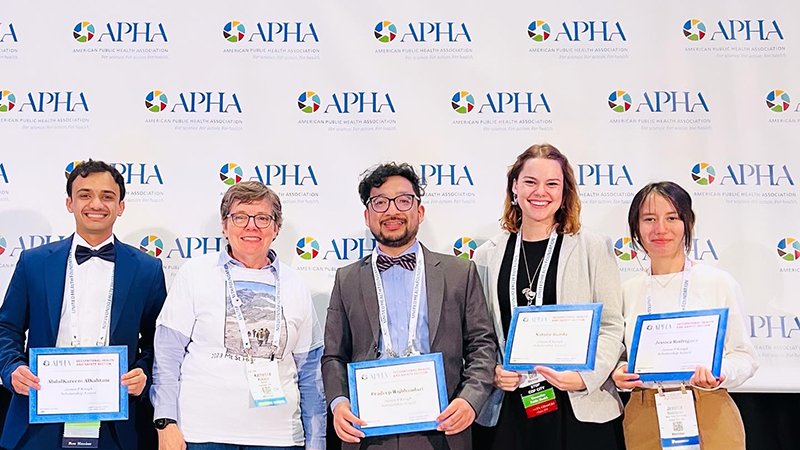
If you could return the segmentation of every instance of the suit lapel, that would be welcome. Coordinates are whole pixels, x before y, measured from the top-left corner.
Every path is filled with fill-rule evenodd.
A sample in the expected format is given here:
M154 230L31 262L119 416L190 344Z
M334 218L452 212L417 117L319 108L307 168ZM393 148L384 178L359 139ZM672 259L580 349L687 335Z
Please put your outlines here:
M566 273L566 265L572 253L576 248L578 240L577 235L564 234L563 237L559 258L557 281L557 296L560 300L559 303L566 302L570 302L570 300L561 296L564 280Z
M360 278L362 297L372 333L376 343L378 342L379 324L379 310L378 305L377 292L374 280L371 263L371 257L365 259L360 269Z
M121 317L126 302L128 298L133 279L138 268L139 263L132 252L133 250L123 244L115 238L114 245L116 256L114 271L114 288L109 336L109 345L114 331Z
M53 347L56 344L65 288L67 259L73 240L73 236L58 243L45 258L45 268L44 272L46 288L46 301L50 322L53 341Z
M428 316L429 344L432 347L435 340L440 320L444 297L444 274L440 264L440 260L436 255L420 244L424 255L425 263L425 274Z

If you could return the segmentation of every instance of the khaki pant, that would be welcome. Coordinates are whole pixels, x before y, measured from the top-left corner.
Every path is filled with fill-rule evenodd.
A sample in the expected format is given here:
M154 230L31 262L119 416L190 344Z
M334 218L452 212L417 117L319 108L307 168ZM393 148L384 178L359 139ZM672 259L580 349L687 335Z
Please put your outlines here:
M737 407L726 390L704 391L690 387L694 395L701 447L702 450L745 450L745 433L741 416ZM661 446L655 400L656 389L638 389L633 391L625 410L623 425L627 450L661 450Z

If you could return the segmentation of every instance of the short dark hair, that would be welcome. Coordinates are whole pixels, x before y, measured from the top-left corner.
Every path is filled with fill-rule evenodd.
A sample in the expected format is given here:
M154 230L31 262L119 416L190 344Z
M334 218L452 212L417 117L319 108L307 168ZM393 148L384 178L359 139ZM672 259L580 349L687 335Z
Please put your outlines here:
M678 215L684 224L684 248L688 253L691 248L693 240L693 230L696 218L694 211L692 209L692 200L689 193L676 183L669 181L658 182L650 183L641 189L634 197L631 204L628 215L628 220L630 235L635 247L646 250L642 244L641 233L639 227L639 218L642 206L650 194L656 194L661 196L671 203L676 210Z
M424 190L421 186L420 179L415 170L411 165L404 163L389 162L379 165L368 170L363 173L358 189L361 200L365 206L369 200L371 189L380 187L385 183L386 179L392 176L401 176L407 179L411 184L416 195L420 200L424 194Z
M66 188L68 196L72 197L72 187L75 180L78 176L84 178L93 173L99 173L106 172L110 173L112 177L119 187L120 195L119 202L123 201L126 194L124 178L115 167L102 161L93 160L91 158L86 161L82 161L74 166L73 170L68 174Z

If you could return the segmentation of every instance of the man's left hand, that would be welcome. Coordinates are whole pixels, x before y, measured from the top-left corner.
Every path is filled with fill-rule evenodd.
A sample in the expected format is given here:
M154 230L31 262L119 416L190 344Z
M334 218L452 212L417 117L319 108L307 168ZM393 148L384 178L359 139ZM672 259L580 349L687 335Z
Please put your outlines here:
M437 427L437 431L444 431L446 435L453 435L461 432L471 425L475 418L476 414L471 405L465 400L461 398L455 398L448 406L435 420L440 423Z
M142 392L146 384L147 377L141 368L136 368L121 376L121 384L128 387L128 394L134 396L139 396Z
M533 369L540 374L551 384L555 387L563 391L577 391L585 389L586 386L582 378L578 372L572 371L557 371L547 367L537 366Z

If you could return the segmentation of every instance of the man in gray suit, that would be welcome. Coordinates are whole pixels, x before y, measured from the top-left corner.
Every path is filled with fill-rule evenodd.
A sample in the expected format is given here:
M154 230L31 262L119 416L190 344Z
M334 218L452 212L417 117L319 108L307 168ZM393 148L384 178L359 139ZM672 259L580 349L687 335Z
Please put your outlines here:
M379 244L372 255L338 270L327 314L322 371L326 394L334 416L334 427L346 450L363 449L419 450L434 449L471 450L471 425L491 391L496 361L496 341L480 282L474 263L430 251L417 241L416 234L426 211L420 203L422 194L419 177L409 164L388 163L377 167L363 177L358 190L365 207L365 221ZM433 431L366 438L353 424L366 425L350 411L347 363L436 352L442 352L449 405L437 419L438 429ZM385 321L379 317L379 304L386 309ZM421 288L414 290L415 280L421 280Z

